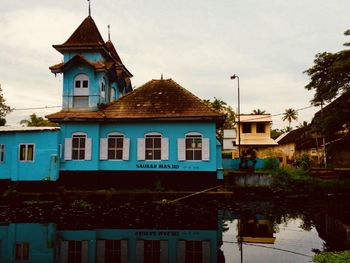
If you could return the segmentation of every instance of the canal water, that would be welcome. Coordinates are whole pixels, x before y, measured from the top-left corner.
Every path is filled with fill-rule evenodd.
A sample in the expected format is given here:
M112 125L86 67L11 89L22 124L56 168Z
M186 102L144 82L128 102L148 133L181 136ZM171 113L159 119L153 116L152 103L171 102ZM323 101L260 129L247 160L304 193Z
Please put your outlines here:
M303 199L256 201L246 200L219 202L205 199L191 200L181 203L172 204L160 202L121 201L113 200L93 201L86 199L59 201L15 201L10 204L0 204L0 262L33 262L37 263L64 262L72 263L113 262L174 262L208 263L223 262L265 263L281 262L286 263L311 262L312 255L321 251L334 251L348 249L350 242L349 202L344 198L340 199L334 198L316 200Z

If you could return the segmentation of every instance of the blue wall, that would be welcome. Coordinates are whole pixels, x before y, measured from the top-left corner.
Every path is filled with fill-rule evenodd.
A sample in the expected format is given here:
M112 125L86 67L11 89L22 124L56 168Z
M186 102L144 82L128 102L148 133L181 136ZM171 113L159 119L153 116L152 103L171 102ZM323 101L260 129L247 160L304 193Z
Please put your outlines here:
M5 263L19 262L38 263L44 263L53 262L54 256L54 251L56 228L54 224L22 223L20 224L14 224L4 225L0 227L0 245L1 243L0 252L0 262ZM15 261L15 244L18 243L24 243L22 242L29 243L29 260L23 261Z
M239 170L240 159L236 158L237 159L223 159L222 162L224 170ZM254 167L254 169L263 169L265 165L266 159L264 159L256 158L256 163ZM250 166L253 165L252 161L248 161L248 165ZM276 163L278 163L278 159L276 157Z
M59 130L52 131L49 130L45 131L24 131L0 132L0 144L5 144L5 157L4 162L0 162L0 179L10 179L13 181L21 181L44 180L46 179L57 180L59 171ZM23 161L19 161L19 145L23 143L35 145L34 156L34 160L25 162Z
M73 132L83 132L87 133L87 137L92 139L92 160L73 160L65 161L62 157L61 164L61 171L94 170L114 170L135 171L139 170L158 171L208 171L215 172L219 166L221 168L220 158L217 160L217 152L216 127L215 122L209 122L205 123L201 122L141 122L139 123L118 123L112 124L84 123L62 123L61 128L62 140L61 142L64 146L64 138L71 138ZM204 138L209 138L210 142L210 161L178 161L177 142L177 138L185 138L185 134L189 132L197 132L202 134ZM144 135L150 132L160 132L164 138L169 138L169 160L159 161L137 161L137 138L144 138ZM116 132L123 133L125 137L130 139L130 151L129 160L122 161L120 160L115 161L99 160L99 142L100 138L106 138L110 132ZM145 164L152 165L156 168L140 168L136 166ZM171 166L169 168L160 168L159 164Z

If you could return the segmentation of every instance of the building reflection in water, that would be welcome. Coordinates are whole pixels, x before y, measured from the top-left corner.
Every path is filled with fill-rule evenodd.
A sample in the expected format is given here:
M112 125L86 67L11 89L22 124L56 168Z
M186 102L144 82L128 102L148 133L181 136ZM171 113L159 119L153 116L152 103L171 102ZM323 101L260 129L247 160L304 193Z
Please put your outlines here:
M255 217L245 218L238 219L238 223L237 226L238 230L237 241L240 242L255 243L274 244L275 240L273 226L272 222L258 213Z
M123 263L132 262L148 262L157 263L166 262L181 263L194 262L207 263L224 262L220 248L222 241L222 230L217 219L205 229L198 229L194 221L192 230L188 224L185 229L180 227L170 229L134 228L126 229L106 228L84 229L72 229L58 223L41 224L37 223L16 223L4 224L0 226L0 262L7 263L13 262L58 263L102 263L119 262ZM221 257L218 262L218 253Z

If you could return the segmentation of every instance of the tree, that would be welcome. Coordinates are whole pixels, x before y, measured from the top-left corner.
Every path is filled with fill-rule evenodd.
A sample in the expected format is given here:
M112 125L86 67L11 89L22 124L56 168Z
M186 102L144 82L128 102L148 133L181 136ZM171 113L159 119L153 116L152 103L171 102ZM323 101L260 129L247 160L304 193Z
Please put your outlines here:
M227 103L220 99L217 99L215 96L214 99L211 103L210 99L204 99L203 101L207 104L212 108L222 113L225 113L226 115L225 123L224 124L224 128L233 128L235 124L235 113L230 105L227 106Z
M310 124L306 121L301 122L303 123L298 123L300 124L295 127L297 128L304 128L308 126Z
M266 111L264 110L258 109L254 109L252 112L252 114L257 115L261 115L266 113Z
M0 126L4 126L6 124L6 120L5 119L6 115L12 111L11 107L6 104L6 101L4 97L2 92L1 85L0 86Z
M350 90L350 50L346 49L335 53L325 52L316 54L313 66L305 71L304 71L310 78L310 82L304 87L308 90L315 90L315 95L311 102L314 105L319 105L324 102L330 102L339 95L345 92ZM344 32L345 36L350 36L350 30ZM344 44L344 46L350 46L350 42Z
M215 97L214 96L214 99L211 103L210 99L204 99L203 101L209 106L215 110L226 114L225 122L224 123L223 128L226 129L234 128L235 124L235 113L232 108L232 107L227 105L227 103L222 100ZM222 142L223 136L223 129L221 128L217 130L217 135L220 141Z
M297 120L298 118L298 113L295 109L289 108L288 110L287 108L283 114L282 120L285 121L287 120L289 124L289 127L291 127L291 124L292 120Z
M29 116L29 119L25 119L20 121L20 124L25 126L32 127L53 126L53 127L57 126L57 124L50 121L41 117L39 117L34 113Z

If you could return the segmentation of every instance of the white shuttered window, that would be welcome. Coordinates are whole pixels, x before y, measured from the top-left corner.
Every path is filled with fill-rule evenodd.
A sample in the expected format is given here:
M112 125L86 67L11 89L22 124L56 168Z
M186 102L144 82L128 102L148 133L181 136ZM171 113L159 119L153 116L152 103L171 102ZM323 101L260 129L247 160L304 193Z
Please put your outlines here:
M65 156L65 160L91 160L92 156L91 157L92 151L92 142L91 138L87 138L87 135L84 133L74 133L71 138L65 138L65 151L64 149Z

